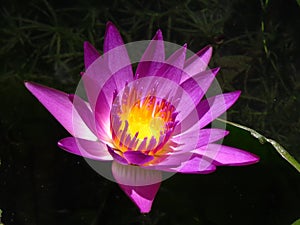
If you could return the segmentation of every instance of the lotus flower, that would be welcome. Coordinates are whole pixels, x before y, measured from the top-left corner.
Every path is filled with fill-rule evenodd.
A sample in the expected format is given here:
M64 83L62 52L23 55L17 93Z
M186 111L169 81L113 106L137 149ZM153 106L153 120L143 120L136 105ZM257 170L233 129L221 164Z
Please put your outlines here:
M182 46L166 59L163 37L160 29L149 43L142 56L134 74L128 52L118 31L112 23L108 22L104 42L104 54L100 56L97 50L88 42L84 42L84 56L85 70L82 74L82 80L87 98L76 94L69 94L31 82L24 83L28 89L64 127L72 135L57 142L59 147L71 153L97 161L112 161L112 174L115 180L126 194L138 207L142 213L149 213L151 207L165 173L207 174L215 171L217 166L237 166L253 164L259 161L258 157L242 150L216 143L229 133L226 130L210 127L211 122L221 115L238 99L240 92L222 93L212 97L204 97L207 91L220 68L208 70L207 66L212 54L212 48L208 46L186 60L187 45Z

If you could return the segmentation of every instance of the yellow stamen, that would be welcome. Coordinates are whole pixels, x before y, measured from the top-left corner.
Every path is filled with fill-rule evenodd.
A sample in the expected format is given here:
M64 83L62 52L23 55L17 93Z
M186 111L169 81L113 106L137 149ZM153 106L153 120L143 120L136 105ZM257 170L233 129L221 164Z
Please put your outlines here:
M149 95L141 100L135 89L126 89L126 95L123 95L120 100L116 100L115 103L116 108L111 116L111 125L115 124L116 127L111 127L112 134L115 147L121 156L128 150L139 150L146 154L153 155L161 151L169 136L168 136L173 128L175 117L173 114L175 110L175 107L165 99L159 99L153 95Z

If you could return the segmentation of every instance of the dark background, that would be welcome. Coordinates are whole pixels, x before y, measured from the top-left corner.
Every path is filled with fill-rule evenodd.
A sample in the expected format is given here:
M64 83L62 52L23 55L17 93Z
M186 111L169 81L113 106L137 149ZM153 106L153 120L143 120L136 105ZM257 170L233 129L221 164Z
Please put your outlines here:
M244 133L229 127L231 134L225 143L254 152L261 157L261 163L247 167L221 168L211 175L176 175L163 183L154 203L152 212L148 215L140 215L137 209L116 184L106 180L94 172L82 158L66 153L57 147L57 141L69 135L23 86L24 80L34 81L69 92L74 91L83 69L83 41L88 40L101 51L106 21L112 21L117 26L126 42L150 39L159 28L163 31L164 39L181 45L187 42L189 49L195 52L210 43L214 48L214 54L209 67L222 66L217 79L224 91L242 90L242 97L228 113L229 120L251 127L281 143L296 159L300 160L300 73L300 8L296 0L250 1L243 0L137 1L114 0L108 1L93 1L79 0L67 1L51 0L12 1L1 1L0 58L0 93L1 99L0 122L1 141L0 154L0 207L3 211L2 222L6 225L34 225L73 224L88 225L131 224L210 224L214 225L233 224L291 224L300 217L300 175L269 146L261 145Z

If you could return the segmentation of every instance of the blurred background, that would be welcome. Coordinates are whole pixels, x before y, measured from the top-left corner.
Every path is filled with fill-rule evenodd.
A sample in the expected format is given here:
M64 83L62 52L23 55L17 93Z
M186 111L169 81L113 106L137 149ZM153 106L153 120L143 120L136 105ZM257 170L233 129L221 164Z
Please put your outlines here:
M74 92L83 70L83 41L90 41L101 53L106 21L112 21L119 29L125 42L151 39L157 29L161 29L165 40L182 45L188 42L188 48L195 52L210 43L215 50L209 67L222 67L217 78L224 92L242 90L242 95L238 101L228 112L228 119L252 128L280 143L299 161L300 155L300 3L295 0L258 0L254 1L238 0L155 0L151 1L137 0L130 1L120 0L103 1L99 0L46 0L9 0L1 2L0 39L0 94L1 98L0 121L1 140L0 161L0 207L3 211L2 222L6 225L45 225L62 224L66 225L153 224L202 224L206 225L241 224L291 224L300 218L300 174L269 146L264 146L244 133L229 127L232 133L225 143L251 151L261 157L261 163L247 167L221 168L211 175L176 175L163 183L154 203L152 212L148 215L140 215L137 209L115 183L106 180L94 172L82 158L66 153L57 147L57 141L69 135L62 127L24 87L24 80L34 81L68 92Z

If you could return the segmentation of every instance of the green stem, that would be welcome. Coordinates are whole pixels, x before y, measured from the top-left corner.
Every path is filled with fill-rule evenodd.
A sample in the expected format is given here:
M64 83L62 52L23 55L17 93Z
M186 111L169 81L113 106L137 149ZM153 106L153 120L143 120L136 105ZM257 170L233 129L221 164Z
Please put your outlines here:
M271 144L280 155L288 162L299 172L300 172L300 163L291 155L283 148L280 144L273 140L265 137L256 131L252 129L242 125L224 120L219 118L218 120L220 121L231 125L247 131L254 137L258 139L261 144L263 144L267 142Z

